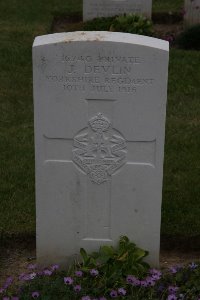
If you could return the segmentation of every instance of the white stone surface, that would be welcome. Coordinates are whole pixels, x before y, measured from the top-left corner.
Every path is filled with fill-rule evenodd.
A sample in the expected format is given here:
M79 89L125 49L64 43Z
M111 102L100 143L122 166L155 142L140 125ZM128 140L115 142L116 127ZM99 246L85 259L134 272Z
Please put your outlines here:
M185 21L188 26L198 24L200 24L200 0L185 0L185 12L184 17Z
M132 13L141 14L151 18L152 4L152 0L83 0L83 21L88 20L99 17L105 17L119 15L126 13Z
M126 235L138 245L150 252L148 260L154 266L158 265L159 257L160 231L165 123L165 116L167 93L168 42L147 37L121 33L101 32L77 32L48 35L36 38L33 47L34 96L35 124L36 193L37 227L37 256L40 261L49 262L63 262L79 252L81 246L91 251L103 244L117 244L120 235Z

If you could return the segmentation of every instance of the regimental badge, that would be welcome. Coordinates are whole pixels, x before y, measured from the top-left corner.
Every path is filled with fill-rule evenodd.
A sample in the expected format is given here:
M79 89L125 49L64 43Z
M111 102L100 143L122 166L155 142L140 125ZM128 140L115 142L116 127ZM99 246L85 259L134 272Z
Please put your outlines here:
M73 161L82 171L88 175L93 183L100 184L108 180L110 176L126 163L126 159L127 149L125 140L121 134L116 129L112 128L111 121L107 118L100 112L88 121L88 126L80 131L74 138Z

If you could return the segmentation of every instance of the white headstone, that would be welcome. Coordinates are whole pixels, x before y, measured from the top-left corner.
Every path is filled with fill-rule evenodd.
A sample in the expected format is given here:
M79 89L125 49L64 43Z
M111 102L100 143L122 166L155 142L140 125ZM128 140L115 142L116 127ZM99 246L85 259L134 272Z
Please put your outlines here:
M122 33L100 32L75 32L55 34L37 37L34 42L33 49L35 129L36 189L37 223L37 257L41 260L51 262L61 262L79 252L80 246L90 251L97 250L100 245L109 244L116 245L121 235L126 235L139 246L150 251L149 262L153 265L158 265L159 255L163 166L165 127L165 116L167 93L168 42L148 37Z
M196 24L200 24L200 0L185 0L185 13L184 15L185 23L190 26L191 24L191 26Z
M92 19L99 17L105 17L119 15L126 13L132 13L145 15L147 17L151 18L152 4L152 0L83 0L83 19L84 21Z

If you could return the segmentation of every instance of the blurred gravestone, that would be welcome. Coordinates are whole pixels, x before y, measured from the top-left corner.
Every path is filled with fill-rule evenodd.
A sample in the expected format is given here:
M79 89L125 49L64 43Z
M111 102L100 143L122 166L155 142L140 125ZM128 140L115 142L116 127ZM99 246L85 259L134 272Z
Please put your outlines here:
M191 26L196 24L200 24L200 0L185 0L185 12L184 17L186 25Z
M151 18L152 2L152 0L83 0L83 19L84 21L92 19L99 17L105 17L119 15L126 13L132 13L144 15L147 17Z
M148 261L154 266L158 265L159 259L160 229L165 128L165 117L167 93L168 42L148 37L122 33L100 32L71 32L36 37L33 48L34 94L35 124L36 192L37 220L37 259L50 263L63 261L79 253L79 248L83 247L90 251L97 250L99 246L105 244L116 245L121 235L126 235L139 246L150 251Z

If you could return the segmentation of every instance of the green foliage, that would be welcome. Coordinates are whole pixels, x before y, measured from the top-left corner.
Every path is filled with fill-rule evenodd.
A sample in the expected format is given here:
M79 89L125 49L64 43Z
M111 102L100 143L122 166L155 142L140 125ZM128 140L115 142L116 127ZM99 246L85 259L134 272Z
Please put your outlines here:
M112 23L115 18L116 17L105 17L107 18L101 17L103 18L97 18L88 21L83 24L83 29L87 31L108 31Z
M151 36L152 34L152 23L150 20L143 16L135 14L128 14L126 15L122 15L115 18L112 23L110 27L110 31L123 32L131 33L135 34Z
M83 259L82 263L76 263L67 270L59 271L59 266L55 265L44 268L40 266L35 265L28 266L27 273L20 274L20 280L13 281L12 277L8 277L0 294L0 300L9 299L15 299L16 295L21 300L29 300L36 298L43 300L92 300L96 299L101 300L109 300L113 298L131 300L170 300L174 299L195 300L199 299L200 293L200 265L193 262L185 266L174 266L168 269L162 271L155 269L150 269L147 264L142 264L143 259L147 254L147 252L139 248L126 237L124 236L120 238L118 247L116 249L110 246L104 246L100 247L99 251L89 255L84 249L79 250ZM127 264L132 264L137 268L133 268ZM142 267L142 271L138 267L140 263Z
M137 247L134 243L130 242L126 236L122 236L119 241L119 245L116 249L111 246L100 246L99 252L95 252L91 254L87 254L85 250L81 247L80 253L82 257L83 261L82 270L87 271L92 268L97 268L108 278L112 280L110 281L116 280L129 274L133 274L137 276L141 276L145 274L146 271L150 266L142 260L148 255L148 252L141 249Z
M134 14L124 14L124 15L112 17L102 18L97 18L93 20L85 22L84 25L84 30L88 30L107 31L111 31L124 32L138 34L143 35L147 35L151 36L152 34L152 22L148 19L143 16Z
M179 48L186 49L200 50L200 24L198 24L196 25L186 29L178 38L177 41L177 45L178 43Z

